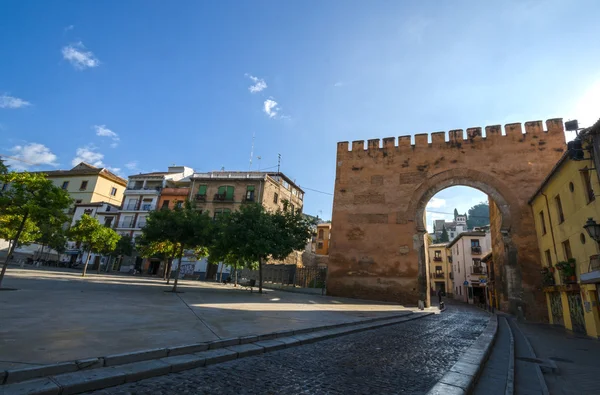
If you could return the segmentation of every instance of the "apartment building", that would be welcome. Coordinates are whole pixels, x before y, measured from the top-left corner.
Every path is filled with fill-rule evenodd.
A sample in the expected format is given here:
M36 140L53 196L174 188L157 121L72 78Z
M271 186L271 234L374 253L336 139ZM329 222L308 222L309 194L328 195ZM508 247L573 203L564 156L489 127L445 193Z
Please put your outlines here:
M320 255L329 255L329 245L331 230L331 223L321 223L317 225L316 233L317 231L316 239L315 254Z
M443 292L449 297L453 295L454 286L453 285L452 258L451 249L447 247L449 243L437 243L428 245L428 256L430 279L430 292L435 295L440 290Z
M486 295L487 271L486 264L481 260L491 249L491 237L489 232L477 232L463 232L450 242L447 247L452 255L452 265L454 292L454 298L471 304L476 303L485 303Z

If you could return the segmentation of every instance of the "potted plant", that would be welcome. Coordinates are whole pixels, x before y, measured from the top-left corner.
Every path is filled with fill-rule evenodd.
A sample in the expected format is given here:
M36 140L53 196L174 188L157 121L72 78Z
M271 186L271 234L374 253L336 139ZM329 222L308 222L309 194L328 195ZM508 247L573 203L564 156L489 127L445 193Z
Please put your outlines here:
M575 267L576 262L574 258L570 258L566 261L559 262L555 265L556 269L560 271L563 278L566 282L576 282Z
M542 283L544 287L552 286L555 285L554 275L553 274L553 270L549 270L549 268L543 268L541 272L542 276Z

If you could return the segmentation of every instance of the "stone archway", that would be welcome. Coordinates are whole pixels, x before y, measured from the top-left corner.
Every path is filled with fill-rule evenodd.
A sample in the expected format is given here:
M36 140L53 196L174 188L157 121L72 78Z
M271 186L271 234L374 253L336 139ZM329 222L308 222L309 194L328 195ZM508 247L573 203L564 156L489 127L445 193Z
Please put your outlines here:
M409 136L383 139L383 147L378 139L369 140L366 149L363 141L354 141L350 152L347 142L338 143L337 165L327 286L328 294L415 304L420 300L427 300L424 246L424 211L426 203L436 192L453 185L464 185L476 188L488 194L494 203L490 210L493 217L492 235L494 247L494 261L499 261L497 277L503 282L501 300L503 310L514 312L519 306L532 318L543 318L546 314L539 271L539 257L532 213L527 202L566 149L562 119L548 120L544 131L542 121L526 122L524 134L520 124L506 124L503 135L501 126L485 127L486 137L482 137L482 128L468 128L464 139L462 130L432 133L430 143L428 134L415 135L413 145Z

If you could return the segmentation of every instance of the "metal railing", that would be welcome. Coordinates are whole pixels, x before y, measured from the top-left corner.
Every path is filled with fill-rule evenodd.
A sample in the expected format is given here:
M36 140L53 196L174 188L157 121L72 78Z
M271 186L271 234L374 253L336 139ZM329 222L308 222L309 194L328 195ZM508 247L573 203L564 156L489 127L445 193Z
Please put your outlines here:
M327 268L298 267L294 265L278 264L263 264L263 283L271 283L306 288L325 288L325 284L327 272ZM238 278L252 279L259 280L259 270L242 269L238 271Z
M153 204L142 204L140 208L140 210L145 211L150 211L154 210L156 206Z
M229 202L233 202L234 199L233 196L228 197L226 194L215 194L214 196L214 200L217 201Z
M440 262L442 261L442 257L436 256L432 259L435 261Z
M434 278L444 278L444 273L442 272L435 272L434 274Z
M481 246L472 246L471 249L472 254L481 254Z
M132 220L126 221L122 221L118 224L118 228L133 228L134 222L133 218Z
M206 194L196 194L195 196L195 200L198 201L202 202L206 202Z
M136 210L138 206L139 202L137 201L133 202L129 202L124 208L124 210Z
M485 268L483 267L476 266L472 266L471 269L471 274L485 274Z

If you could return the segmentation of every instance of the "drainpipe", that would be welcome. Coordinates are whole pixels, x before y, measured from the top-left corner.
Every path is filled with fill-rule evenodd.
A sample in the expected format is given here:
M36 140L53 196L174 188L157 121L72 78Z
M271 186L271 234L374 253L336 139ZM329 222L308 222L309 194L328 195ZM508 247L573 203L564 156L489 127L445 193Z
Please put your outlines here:
M552 221L549 206L548 198L546 194L542 192L540 192L542 196L544 196L545 199L548 216L549 221L550 231L552 239L553 248L555 253L556 260L558 263L559 258L557 252L556 243L554 235Z

